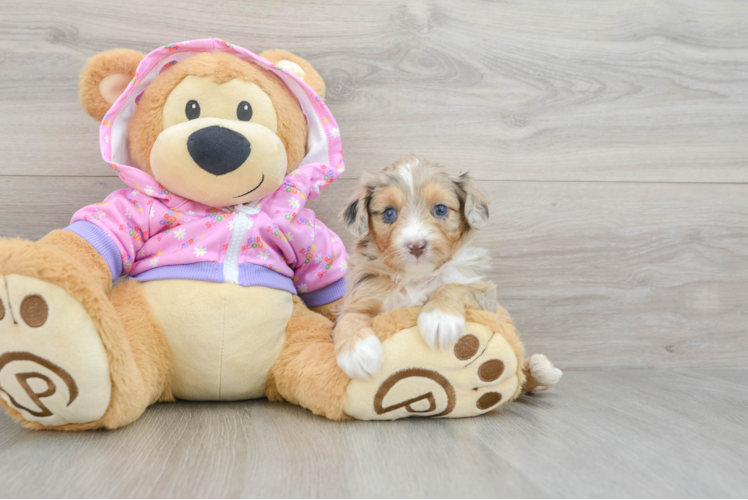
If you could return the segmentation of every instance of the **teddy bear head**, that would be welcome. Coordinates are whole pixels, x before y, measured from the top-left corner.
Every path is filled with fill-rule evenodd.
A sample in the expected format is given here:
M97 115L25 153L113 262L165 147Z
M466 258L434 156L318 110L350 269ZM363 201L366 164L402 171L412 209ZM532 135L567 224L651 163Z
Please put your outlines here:
M152 176L165 189L180 196L215 207L228 206L259 200L272 193L282 184L284 177L298 166L306 154L308 129L306 119L297 98L275 73L255 63L226 52L206 51L166 63L143 91L138 94L126 131L126 147L133 165ZM101 121L131 82L137 83L137 71L145 56L135 50L117 49L98 54L90 59L80 75L80 101L88 114ZM259 55L273 65L299 77L322 98L325 90L323 79L307 61L283 50L270 50Z

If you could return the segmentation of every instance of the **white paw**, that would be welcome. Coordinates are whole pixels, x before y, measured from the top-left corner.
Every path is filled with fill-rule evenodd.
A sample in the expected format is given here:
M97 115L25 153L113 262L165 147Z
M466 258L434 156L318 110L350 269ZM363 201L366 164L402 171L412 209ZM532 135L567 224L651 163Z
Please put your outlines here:
M559 369L554 367L548 358L542 354L533 354L529 360L529 366L531 374L539 383L543 384L543 388L538 388L538 390L545 390L559 382L563 374L563 372Z
M418 325L422 337L427 344L433 349L453 347L463 335L465 331L465 318L445 313L439 310L435 310L429 312L421 313L418 318Z
M349 377L365 379L375 375L379 370L382 358L382 345L377 336L370 335L357 342L352 351L342 352L337 355L337 361L339 366Z

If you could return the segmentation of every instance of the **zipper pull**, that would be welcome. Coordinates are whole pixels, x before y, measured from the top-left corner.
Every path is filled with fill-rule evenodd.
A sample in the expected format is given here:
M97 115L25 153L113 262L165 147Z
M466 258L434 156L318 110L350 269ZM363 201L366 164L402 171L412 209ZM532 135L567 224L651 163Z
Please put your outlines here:
M248 215L256 215L260 213L261 208L258 202L249 202L251 203L237 205L232 208L237 212L242 213Z

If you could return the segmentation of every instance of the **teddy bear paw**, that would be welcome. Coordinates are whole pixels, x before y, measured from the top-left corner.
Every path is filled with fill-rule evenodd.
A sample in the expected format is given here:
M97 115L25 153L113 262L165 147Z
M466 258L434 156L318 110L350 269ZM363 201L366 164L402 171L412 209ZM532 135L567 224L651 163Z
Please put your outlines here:
M375 375L367 379L353 379L347 387L344 411L354 418L366 420L389 420L415 416L450 417L464 417L483 414L511 400L519 391L518 360L514 351L504 337L481 324L469 322L465 326L465 334L449 349L433 350L425 343L417 326L401 330L382 342L382 365Z
M92 422L101 418L108 408L111 394L111 384L107 354L92 320L79 302L58 286L30 277L13 274L0 276L0 396L16 417L46 426L57 426L72 423Z

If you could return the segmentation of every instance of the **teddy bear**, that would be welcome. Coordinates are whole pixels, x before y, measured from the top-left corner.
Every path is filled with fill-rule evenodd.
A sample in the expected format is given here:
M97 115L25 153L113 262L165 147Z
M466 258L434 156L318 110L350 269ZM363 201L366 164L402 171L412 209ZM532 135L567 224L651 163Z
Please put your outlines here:
M147 55L128 49L111 50L91 57L80 75L80 96L83 109L99 122L102 157L126 185L99 203L78 210L67 228L53 231L37 242L9 239L0 240L0 402L8 413L30 429L78 430L121 427L135 421L150 404L180 400L222 401L261 398L298 404L329 419L394 419L412 416L462 417L483 414L517 397L521 393L549 386L541 374L551 365L542 359L525 360L522 345L506 312L467 311L466 333L451 350L432 350L423 343L417 329L418 308L391 311L376 318L373 326L383 345L383 365L375 378L350 380L337 365L330 337L334 308L345 292L346 250L339 237L304 206L344 172L339 128L324 101L325 83L309 62L284 50L269 50L258 55L221 39L202 39L163 46Z

